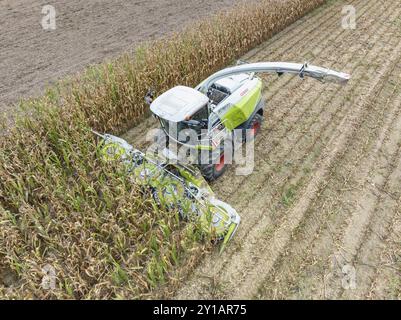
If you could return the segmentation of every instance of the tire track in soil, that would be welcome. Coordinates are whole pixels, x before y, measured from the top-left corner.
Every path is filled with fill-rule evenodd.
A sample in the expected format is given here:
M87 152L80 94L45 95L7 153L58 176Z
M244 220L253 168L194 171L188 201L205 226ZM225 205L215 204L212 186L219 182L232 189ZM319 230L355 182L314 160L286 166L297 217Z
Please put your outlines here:
M328 238L337 231L339 218L337 214L330 214L340 210L337 203L344 193L337 190L344 188L342 181L343 176L355 175L356 180L365 180L374 159L383 146L382 143L388 132L396 121L399 113L398 104L385 108L378 107L386 99L381 96L381 100L376 101L375 105L380 113L380 118L369 115L369 121L365 122L363 129L351 143L349 147L350 152L346 153L344 157L337 162L330 179L326 184L328 186L316 201L305 217L304 222L292 236L292 245L288 249L285 255L278 260L274 267L274 271L266 277L265 283L260 289L260 296L279 298L285 296L299 298L301 293L301 298L324 298L324 288L316 289L316 278L323 284L324 271L328 268L321 266L322 261L326 261L330 253L328 249L333 246L332 242L322 239L322 229L326 228ZM376 133L370 135L367 147L364 136L369 136L369 130L376 125L375 132L380 129L379 140L374 140ZM318 244L326 249L326 252L312 252ZM391 99L395 97L395 86L390 94ZM351 188L359 190L357 181ZM381 127L382 118L386 118L386 124ZM349 167L345 167L344 163L353 163ZM374 148L372 153L366 153ZM376 147L372 146L376 141ZM400 100L397 96L396 102ZM358 171L354 168L358 166ZM359 151L362 147L363 152ZM333 222L334 217L337 221ZM397 72L393 73L398 76Z
M370 293L373 281L379 273L390 267L392 271L397 270L392 266L388 266L380 261L380 257L383 251L390 247L387 242L389 235L391 235L395 227L394 219L400 212L400 201L396 201L393 195L389 196L391 188L389 187L391 184L399 186L401 177L401 167L399 164L390 175L386 184L387 190L382 190L378 197L378 204L361 241L360 247L356 256L350 261L356 267L357 285L356 290L343 290L342 298L349 299L364 299L368 297L372 298ZM398 267L398 278L401 274L401 265L399 262ZM394 162L400 159L400 150L398 150L398 158ZM397 251L393 249L388 252L392 254Z
M310 232L307 232L310 234L305 236L307 237L308 235L310 239L311 237L313 240L314 230L318 227L316 226L315 225L315 229ZM312 243L315 242L311 240L309 241L308 239L308 243ZM317 220L320 220L318 219L320 218L316 217ZM294 245L296 245L295 242L294 240ZM310 219L314 219L312 218L314 217L310 218ZM294 268L296 268L295 266ZM279 274L279 271L278 272Z
M400 247L401 239L401 212L400 208L401 204L401 199L399 199L397 211L391 222L391 230L389 230L389 236L384 245L385 249L381 254L380 261L373 278L370 289L366 297L370 299L394 299L401 300L401 251Z
M363 298L369 286L371 276L371 272L376 264L381 250L381 242L385 240L392 226L390 222L397 211L398 205L399 192L392 192L391 186L395 186L399 191L401 174L400 168L401 148L401 139L399 133L401 130L401 116L399 115L401 104L401 94L398 86L398 96L392 98L393 107L398 111L392 120L392 131L387 144L380 155L380 159L375 166L376 170L371 173L366 183L364 192L356 202L361 205L354 212L352 219L343 237L343 244L340 249L343 262L340 258L336 263L347 263L355 267L358 280L357 288L354 290L344 290L344 288L339 288L343 298ZM396 72L398 78L401 70L399 64ZM372 204L373 200L368 198L374 198L374 207Z
M305 117L305 113L309 111L311 106L319 100L319 93L321 93L321 88L316 89L312 90L312 94L316 94L315 99L310 103L303 110L304 102L304 93L312 88L313 89L313 82L307 82L308 89L303 90L299 90L299 95L292 95L291 100L290 106L294 107L295 103L301 101L300 105L303 106L297 109L285 120L293 120L291 126L285 125L281 125L282 119L275 120L274 118L273 123L275 122L280 126L277 130L284 130L282 134L278 137L273 136L273 140L277 140L282 139L291 131L294 125L296 125L300 118L302 121L304 118L308 121L308 117ZM241 186L247 183L248 177L240 177L232 176L233 170L231 170L231 175L222 179L230 180L231 189L227 190L225 193L219 192L223 198L226 194L231 195L236 192L239 193L238 190L242 190ZM257 159L256 167L258 167L266 161L262 157L274 151L273 148L277 148L277 146L272 146L271 145L269 149L265 144L257 153L261 155ZM256 147L268 140L261 137L256 144ZM264 132L264 136L268 135L275 134L270 128ZM233 179L240 179L241 181L239 184L233 183ZM323 90L333 90L333 88L329 86ZM269 112L268 120L273 118ZM275 106L275 102L274 100L269 103ZM329 101L332 98L330 97L323 102ZM219 180L217 184L219 185L221 184ZM320 106L325 103L322 103L317 106ZM293 90L291 87L288 91ZM243 197L245 198L250 195L248 195ZM287 144L290 146L292 144Z
M382 230L378 229L378 233L373 233L372 227L376 228L380 225L373 225L378 220L385 222L385 217L389 216L390 220L396 203L389 195L388 186L392 179L397 168L396 163L400 159L401 144L399 138L399 134L401 127L401 119L398 118L393 129L399 129L393 133L389 145L386 149L391 149L381 152L387 156L376 163L375 168L383 168L385 172L381 172L377 171L373 172L373 177L366 182L365 190L361 191L360 197L355 200L356 207L343 235L342 245L334 255L338 265L350 264L356 267L359 282L362 275L366 276L367 274L361 270L368 262L363 259L359 259L363 249L369 250L369 258L375 260L375 252L377 242L374 242L374 248L368 248L372 244L368 241L372 236L383 237L386 229ZM346 291L342 288L338 288L339 292L336 296L353 296L361 291L361 283L356 290ZM368 182L372 180L378 180L374 185ZM369 281L366 279L362 282L365 286ZM399 97L396 107L400 108ZM390 161L387 157L391 157Z
M334 5L327 2L307 15L298 20L286 29L275 35L270 39L250 51L243 56L243 61L254 60L255 56L261 55L275 58L279 57L285 53L293 51L296 47L300 52L304 52L304 48L308 45L307 40L315 40L312 35L318 28L325 30L330 29L333 25L339 21L339 14L341 11L341 7L345 5L345 0L339 0ZM361 9L363 9L358 6L363 3L363 0L353 0L351 4ZM330 4L331 15L327 14L326 9ZM304 25L308 23L303 29L299 30L300 25ZM297 32L292 32L298 28ZM324 40L324 36L319 38Z
M327 33L320 33L318 39L313 40L313 37L318 35L312 33L308 33L304 39L302 32L297 32L297 36L299 40L295 42L302 45L298 47L292 46L286 48L275 55L258 52L256 56L252 54L252 61L264 61L267 59L271 61L279 60L284 61L301 61L300 55L309 56L303 53L310 47L309 41L319 42L321 44L326 44L326 45L340 37L346 31L340 27L338 32L329 32L328 30L339 22L334 19L339 18L336 14L333 16L333 20L326 19L327 25L321 25ZM268 90L264 95L265 101L270 101L281 92L281 88L285 86L291 86L293 91L299 91L303 83L296 77L274 77L268 84ZM273 104L269 102L267 106L268 118L268 123L263 125L269 129L267 129L269 133L279 125L281 120L290 113L294 111L294 104L291 105L292 108L278 108L268 109ZM367 6L363 1L364 7L359 8L359 2L354 4L358 9L358 18L364 14ZM308 55L316 58L323 49L318 50L316 48L313 55ZM305 92L312 87L313 83L308 82L308 86L301 90ZM307 22L313 25L317 24L316 21L311 21L309 18ZM273 52L276 52L275 48L280 46L280 44L274 43ZM328 66L327 61L322 61L321 64ZM285 39L285 36L279 34L281 39ZM248 60L249 56L245 56L243 60ZM262 79L265 79L269 76L262 76ZM261 141L257 140L256 145ZM373 11L373 7L368 8ZM278 117L275 113L279 113ZM285 40L285 42L291 42L289 41Z
M314 59L318 59L320 54L329 44L334 42L348 31L342 28L337 28L335 33L330 31L333 27L337 26L341 18L339 13L341 12L340 8L330 8L330 11L337 10L339 11L330 18L332 19L323 19L327 23L320 26L325 32L316 33L308 32L304 38L303 32L298 32L296 37L300 39L296 43L302 44L298 47L291 45L283 50L280 51L280 54L273 54L262 51L258 51L256 59L253 53L252 55L251 61L263 61L267 59L271 61L277 60L284 61L290 61L295 60L298 62L307 61L310 63L316 63ZM271 99L277 95L282 87L286 85L293 85L294 88L298 88L301 83L292 77L276 77L273 81L269 82L269 89L264 97L267 99ZM356 19L357 19L366 14L366 11L373 11L383 4L381 2L377 2L374 6L368 6L368 2L364 1L362 2L356 1L351 4L355 6L357 13ZM331 67L330 61L333 60L331 56L327 56L325 61L318 61L329 67ZM314 46L314 49L310 50L310 42L319 43L319 46ZM275 43L274 42L272 51L281 44ZM315 25L317 22L308 19L308 23ZM245 56L244 60L248 60L249 56ZM282 109L273 109L272 111L279 111ZM285 42L290 42L289 40L285 40ZM281 35L282 39L286 38ZM334 49L333 46L329 49ZM269 117L273 116L271 113Z
M388 208L383 208L379 214L375 215L375 220L371 222L370 229L371 230L370 237L366 239L366 245L360 250L357 261L363 261L364 273L358 272L358 288L363 285L357 294L353 296L358 298L393 299L401 299L401 251L400 247L401 239L401 190L400 186L401 176L401 162L397 158L394 171L389 180L387 190L379 189L380 194L390 198L393 210L385 210ZM380 245L374 246L371 243L379 242ZM372 259L372 250L374 255L374 259ZM373 188L377 189L376 184ZM384 200L381 204L385 204Z
M331 260L332 264L325 269L332 270L336 270L335 277L331 273L325 278L325 282L333 278L337 280L333 280L337 287L337 291L331 294L333 296L340 297L342 291L341 284L341 280L344 276L341 272L338 266L342 266L347 260L347 264L352 265L352 260L346 257L351 247L352 251L358 251L364 244L364 240L368 235L366 234L367 230L368 217L372 216L372 211L374 207L374 214L377 209L374 205L375 201L379 201L369 194L370 190L363 191L364 183L363 178L366 177L366 167L369 167L369 157L365 162L365 168L359 174L355 174L355 180L363 181L362 186L358 188L354 187L352 188L357 191L351 191L350 195L341 195L345 200L342 201L343 211L348 211L348 217L344 219L340 227L341 231L333 231L332 227L330 233L336 235L336 239L332 240L336 242L337 250L336 255L332 253ZM329 255L328 250L328 245L322 241L321 248L319 253L320 257ZM357 268L366 266L366 262L362 260L354 263ZM361 290L361 285L357 290L347 291L351 296ZM389 203L391 199L386 197L386 206L390 207ZM378 184L376 188L382 190L382 196L385 192ZM361 211L359 205L363 205L365 210ZM374 256L372 250L369 255L372 259ZM341 242L342 237L350 242L345 241ZM330 298L330 289L326 294ZM384 166L385 169L391 169L391 167ZM388 175L392 172L386 172L382 173ZM371 170L375 173L376 166ZM386 214L392 214L390 209ZM394 118L393 123L397 124ZM399 101L399 97L394 101ZM386 105L385 100L382 104ZM398 108L399 104L394 107ZM371 152L375 153L376 149ZM352 163L352 160L347 161ZM373 215L374 220L376 215ZM333 288L333 285L328 287ZM359 197L358 192L361 194ZM358 270L356 271L360 274Z
M252 298L254 286L260 281L260 274L266 274L271 269L272 263L279 254L283 251L290 240L291 234L302 219L304 214L311 205L313 200L320 191L325 178L334 162L346 149L349 140L355 132L355 125L362 120L359 116L363 106L366 106L366 102L358 104L354 114L349 117L348 122L344 122L341 126L341 134L337 137L333 137L326 149L327 150L320 159L319 164L314 170L315 175L308 184L302 196L288 213L288 217L287 224L282 224L272 237L273 243L266 245L262 241L258 251L265 253L260 256L259 260L263 261L256 266L253 266L252 274L247 276L247 281L241 287L237 284L235 292L231 297L236 298ZM387 64L383 73L376 79L368 97L371 98L377 93L377 87L389 70L394 59L394 54ZM401 44L396 47L397 55L401 49Z
M289 156L290 153L292 153L293 147L293 145L288 152L283 154L283 159L280 159L279 162L282 162L284 158ZM306 147L306 154L308 153L308 149ZM318 135L319 135L322 133L318 131ZM237 186L235 186L235 189L237 189ZM297 170L298 170L298 168L294 169ZM293 174L294 174L294 172L290 173ZM229 179L230 181L231 183L231 179ZM235 198L235 194L234 197L231 198ZM288 132L289 131L285 132L288 133ZM311 145L314 146L314 144ZM324 124L323 127L325 126ZM264 139L259 139L262 140ZM284 125L283 127L285 127ZM262 152L261 150L260 152ZM259 184L261 184L260 182ZM235 201L234 199L233 201ZM337 109L338 111L338 108ZM291 144L290 145L291 147Z
M274 130L277 126L279 130L286 130L276 139L282 139L292 130L293 126L283 126L282 123L283 119L292 120L292 125L297 125L297 122L305 116L305 113L309 111L311 106L318 101L322 94L321 90L333 90L333 86L328 86L323 89L317 88L315 82L311 81L303 82L296 78L289 78L293 81L294 85L286 90L298 93L296 94L282 96L291 96L289 103L269 111L270 105L277 105L280 101L281 98L277 97L278 100L271 99L268 104L266 111L268 115L265 123L263 127L264 132L264 136L275 134ZM309 103L306 108L304 108L305 104L303 103L305 99L311 100L310 96L304 97L305 93L311 90L313 95L314 100ZM273 112L278 109L287 110L277 118L275 118ZM233 189L227 192L229 194L238 191L241 185L231 184ZM264 143L266 139L257 139L255 146L257 147ZM247 177L242 177L242 183L247 183ZM283 88L275 90L275 95L279 91L283 92ZM271 87L269 84L267 91L268 93L271 91ZM266 154L272 152L272 149L267 149ZM258 157L258 161L264 161L262 157ZM336 67L345 67L339 63ZM331 97L325 100L324 102L328 102L331 98ZM299 102L300 108L295 108ZM372 11L374 11L376 7L372 7ZM220 185L220 180L216 183ZM321 59L324 64L324 58ZM262 151L266 150L265 146ZM290 106L290 109L285 107ZM318 104L322 105L323 103Z

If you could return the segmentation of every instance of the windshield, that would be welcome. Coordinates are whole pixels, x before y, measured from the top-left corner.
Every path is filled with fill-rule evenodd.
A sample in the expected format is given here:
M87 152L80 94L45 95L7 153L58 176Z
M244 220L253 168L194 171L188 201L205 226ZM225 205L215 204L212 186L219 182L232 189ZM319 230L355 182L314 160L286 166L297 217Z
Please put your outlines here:
M178 123L166 120L166 119L159 118L162 126L166 133L170 136L177 140L178 140L178 134L182 131L187 129L191 129L196 131L199 139L200 137L202 129L207 129L208 123L208 112L207 105L194 114L187 120L194 120L199 122L199 126L193 126L189 125L186 121L178 122ZM184 140L179 142L185 142Z

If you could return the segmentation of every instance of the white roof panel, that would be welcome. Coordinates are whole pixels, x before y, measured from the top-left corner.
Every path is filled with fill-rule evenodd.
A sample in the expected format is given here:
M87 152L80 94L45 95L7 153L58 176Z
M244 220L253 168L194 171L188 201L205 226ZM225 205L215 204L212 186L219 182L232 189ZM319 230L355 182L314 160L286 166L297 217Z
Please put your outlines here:
M150 107L152 112L158 116L169 121L178 122L185 120L189 116L191 116L208 103L209 100L207 96L192 88L184 86L177 86L167 91L154 100Z

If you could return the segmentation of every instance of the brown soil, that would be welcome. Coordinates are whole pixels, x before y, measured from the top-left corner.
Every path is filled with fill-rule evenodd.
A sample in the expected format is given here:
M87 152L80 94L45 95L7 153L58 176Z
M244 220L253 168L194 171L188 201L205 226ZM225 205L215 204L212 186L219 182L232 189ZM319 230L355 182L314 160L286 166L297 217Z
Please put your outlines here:
M352 74L352 80L345 86L322 84L310 79L303 81L295 77L266 77L266 120L255 144L255 171L249 176L237 176L233 165L212 187L219 197L237 209L243 220L233 240L223 254L215 252L205 258L188 278L182 280L174 298L184 299L231 298L289 299L293 298L324 299L401 298L401 206L401 17L401 3L397 0L378 1L370 0L332 1L301 19L243 58L252 61L306 61ZM352 3L357 9L357 29L347 31L341 27L342 7ZM143 132L156 123L150 118L125 136L138 148L146 145ZM355 270L355 287L348 287L346 281L346 268Z
M154 0L150 1L136 0L132 1L120 0L109 1L93 0L58 0L53 2L38 0L2 0L0 6L0 112L10 108L9 104L13 103L24 97L40 94L47 85L82 70L87 65L101 62L133 47L142 41L160 37L169 33L178 31L190 23L220 10L224 10L240 0L207 0L203 1L187 0ZM50 3L54 5L56 12L56 31L42 30L41 22L43 6Z

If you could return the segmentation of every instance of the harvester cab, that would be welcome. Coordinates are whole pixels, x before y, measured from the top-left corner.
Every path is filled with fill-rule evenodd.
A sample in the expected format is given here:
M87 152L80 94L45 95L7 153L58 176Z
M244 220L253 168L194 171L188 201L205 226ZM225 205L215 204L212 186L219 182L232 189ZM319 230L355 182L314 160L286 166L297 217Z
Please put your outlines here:
M255 75L259 73L274 73L280 75L286 73L299 75L302 79L309 77L325 82L332 82L345 83L351 78L348 74L310 65L284 62L262 62L258 63L247 63L224 69L212 75L201 83L195 89L184 86L179 86L172 88L153 100L152 95L148 95L144 98L150 105L151 111L159 121L162 129L162 134L157 136L156 140L163 147L169 148L169 143L174 142L179 146L183 146L200 151L196 163L205 178L210 181L216 179L222 175L226 168L225 160L228 152L234 152L233 141L239 136L242 142L253 140L260 130L264 114L264 102L262 96L262 80Z

